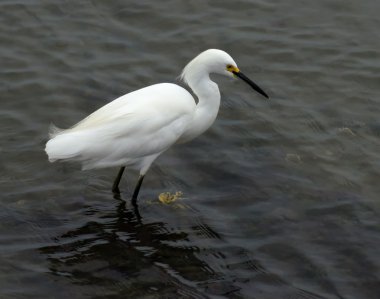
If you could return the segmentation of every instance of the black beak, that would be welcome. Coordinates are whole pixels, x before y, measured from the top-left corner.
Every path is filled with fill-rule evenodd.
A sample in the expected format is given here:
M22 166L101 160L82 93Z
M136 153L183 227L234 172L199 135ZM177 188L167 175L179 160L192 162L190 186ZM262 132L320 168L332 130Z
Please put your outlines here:
M265 97L269 99L268 95L257 85L251 80L247 77L241 72L240 71L238 72L233 71L234 76L235 75L244 81L248 84L256 91Z

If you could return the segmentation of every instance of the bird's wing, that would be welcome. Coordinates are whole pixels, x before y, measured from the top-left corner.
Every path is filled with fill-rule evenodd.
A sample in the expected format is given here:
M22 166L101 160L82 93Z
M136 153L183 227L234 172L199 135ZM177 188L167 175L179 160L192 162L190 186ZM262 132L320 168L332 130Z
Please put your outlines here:
M127 157L132 160L162 152L174 144L188 127L192 119L195 106L194 98L184 89L174 84L157 84L131 93L121 97L99 109L70 129L59 132L55 137L48 142L46 150L51 160L69 159L86 161L90 168L115 165Z
M161 83L143 88L120 97L100 108L69 129L69 131L77 131L89 129L105 125L119 120L132 122L141 119L148 118L150 114L162 113L170 120L190 111L195 108L194 98L184 89L178 85L167 83ZM141 126L146 126L150 124L145 123ZM58 131L60 133L68 130Z

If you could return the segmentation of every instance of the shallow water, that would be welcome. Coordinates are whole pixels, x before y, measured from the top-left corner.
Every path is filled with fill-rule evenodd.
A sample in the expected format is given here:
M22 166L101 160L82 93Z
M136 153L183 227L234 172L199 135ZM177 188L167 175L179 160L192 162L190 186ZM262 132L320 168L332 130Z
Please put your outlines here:
M123 1L67 1L5 0L0 2L1 113L0 122L1 199L0 204L0 298L376 298L380 297L380 222L379 218L380 134L380 35L379 2L373 1L197 1L140 1L134 4ZM222 91L222 105L217 121L208 132L191 143L175 147L159 158L146 177L137 212L128 201L138 173L129 171L123 181L121 198L112 196L110 189L117 168L82 172L76 164L49 164L43 150L50 122L62 127L68 127L107 102L126 92L157 82L174 82L184 65L199 52L208 48L220 48L230 53L244 72L255 80L272 98L267 102L241 82L215 77ZM183 198L167 206L158 201L159 193L183 191Z

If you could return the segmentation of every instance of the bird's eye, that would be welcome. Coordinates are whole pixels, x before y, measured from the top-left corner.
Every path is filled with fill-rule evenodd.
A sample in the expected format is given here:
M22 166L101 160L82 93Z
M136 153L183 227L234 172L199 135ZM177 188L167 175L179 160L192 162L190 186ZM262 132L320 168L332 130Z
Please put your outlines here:
M227 67L228 70L232 69L234 67L230 64L228 64Z

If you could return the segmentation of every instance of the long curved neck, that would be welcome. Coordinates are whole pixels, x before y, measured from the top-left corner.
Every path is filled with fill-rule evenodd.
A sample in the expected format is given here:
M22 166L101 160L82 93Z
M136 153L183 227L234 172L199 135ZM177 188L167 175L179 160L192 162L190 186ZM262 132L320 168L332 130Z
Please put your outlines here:
M185 142L190 140L198 136L204 132L212 125L216 118L219 110L220 102L220 94L219 89L217 84L211 80L208 73L205 73L200 76L190 76L187 78L187 82L190 87L196 95L198 99L198 101L192 122L188 130L181 139Z

